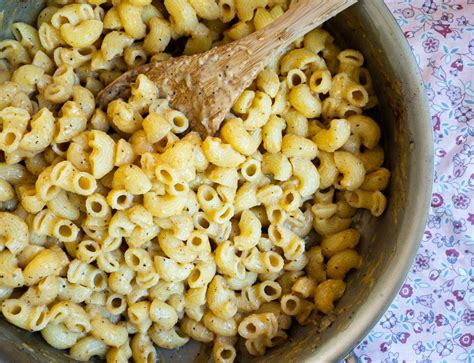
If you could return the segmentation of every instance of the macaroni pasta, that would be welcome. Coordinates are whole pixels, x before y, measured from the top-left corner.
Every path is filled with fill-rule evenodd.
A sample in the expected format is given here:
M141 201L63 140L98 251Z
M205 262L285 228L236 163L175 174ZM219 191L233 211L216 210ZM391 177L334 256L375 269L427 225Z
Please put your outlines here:
M284 342L293 319L300 324L318 323L323 315L334 316L346 288L346 277L365 262L357 247L365 240L352 224L354 214L363 208L378 218L386 208L387 200L383 193L390 181L390 172L385 166L379 124L363 112L378 102L361 52L339 49L330 33L317 28L290 47L280 58L275 57L235 102L218 134L204 139L189 128L190 122L182 112L173 109L151 80L139 74L131 89L130 98L112 101L104 110L96 108L94 96L121 73L147 63L167 59L179 49L189 55L238 39L271 23L289 7L289 0L164 0L160 6L149 0L119 0L53 1L39 14L37 28L21 22L13 25L14 40L0 40L0 311L9 322L28 331L38 331L49 344L58 349L68 349L72 359L86 361L97 355L109 362L154 362L157 358L156 348L175 349L192 339L212 346L215 363L235 361L237 336L242 338L251 355L263 355L268 349ZM315 240L306 239L312 230L320 236Z

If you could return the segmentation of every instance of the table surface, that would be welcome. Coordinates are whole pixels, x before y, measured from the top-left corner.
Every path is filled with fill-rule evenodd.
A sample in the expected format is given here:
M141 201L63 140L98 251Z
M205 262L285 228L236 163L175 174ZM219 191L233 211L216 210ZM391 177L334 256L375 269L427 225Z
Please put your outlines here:
M414 53L422 73L431 110L435 151L435 171L433 191L430 211L422 242L411 270L401 290L381 320L354 351L360 362L474 362L474 128L474 0L385 0L403 31Z

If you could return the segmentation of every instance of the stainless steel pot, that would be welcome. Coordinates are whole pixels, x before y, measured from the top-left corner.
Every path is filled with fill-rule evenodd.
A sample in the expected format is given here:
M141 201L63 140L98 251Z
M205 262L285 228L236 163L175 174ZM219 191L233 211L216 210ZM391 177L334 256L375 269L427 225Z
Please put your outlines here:
M415 256L423 231L431 194L433 163L433 148L430 115L425 97L422 80L410 48L399 27L382 0L360 0L358 4L329 22L327 26L341 45L349 46L362 51L366 58L369 69L374 79L381 106L377 118L382 126L386 156L386 164L392 172L387 212L379 220L362 213L358 223L363 232L361 251L364 258L363 268L351 275L347 292L337 306L339 316L328 329L320 333L312 326L294 328L287 343L280 347L269 351L265 357L252 358L256 361L286 361L331 362L340 360L360 342L381 317L401 286ZM0 362L71 362L65 354L48 346L38 334L31 334L20 330L0 319ZM0 37L9 36L9 25L15 21L33 22L45 2L37 0L0 0L0 9L3 14L3 24L0 28ZM178 351L158 353L167 361L206 361L209 353L207 348L191 343ZM243 355L241 361L247 361L248 357Z

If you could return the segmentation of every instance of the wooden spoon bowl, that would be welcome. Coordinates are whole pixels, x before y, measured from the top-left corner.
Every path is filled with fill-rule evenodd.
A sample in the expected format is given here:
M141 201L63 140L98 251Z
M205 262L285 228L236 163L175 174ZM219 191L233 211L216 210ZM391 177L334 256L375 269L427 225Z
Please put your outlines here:
M358 1L356 0L295 0L288 11L268 26L241 39L225 45L213 48L204 53L191 56L183 56L159 62L147 64L124 74L106 87L98 96L98 103L102 108L115 98L126 98L130 92L130 85L139 74L144 74L154 82L159 90L161 97L167 97L171 106L185 114L189 119L193 128L203 136L214 135L218 130L224 118L237 98L251 83L272 57L280 53L292 42L336 15Z

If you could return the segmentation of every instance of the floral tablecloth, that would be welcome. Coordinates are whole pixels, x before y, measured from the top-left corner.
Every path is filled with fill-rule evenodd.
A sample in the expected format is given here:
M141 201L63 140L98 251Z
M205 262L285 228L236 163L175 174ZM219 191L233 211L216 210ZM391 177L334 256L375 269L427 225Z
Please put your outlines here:
M431 206L422 242L411 270L401 290L383 317L369 334L356 349L355 353L361 362L474 362L474 98L474 0L385 0L410 44L422 73L431 110L435 148L435 175Z

